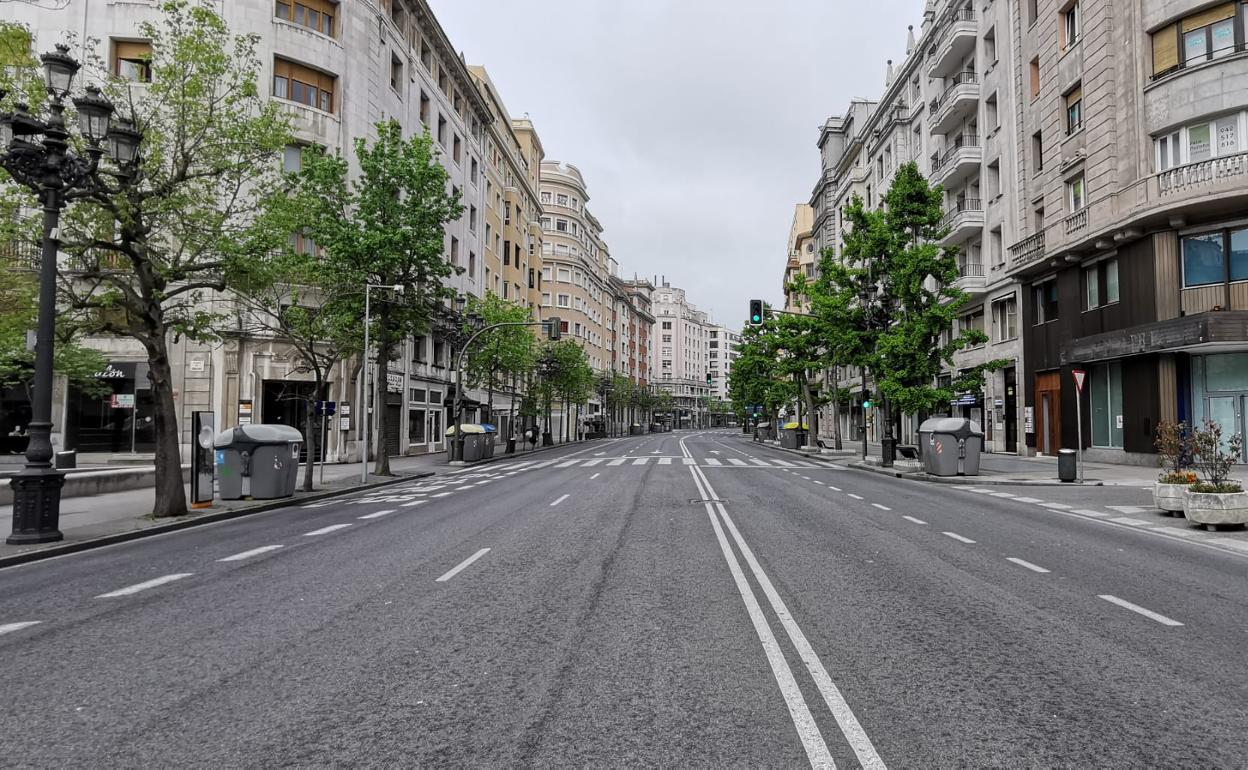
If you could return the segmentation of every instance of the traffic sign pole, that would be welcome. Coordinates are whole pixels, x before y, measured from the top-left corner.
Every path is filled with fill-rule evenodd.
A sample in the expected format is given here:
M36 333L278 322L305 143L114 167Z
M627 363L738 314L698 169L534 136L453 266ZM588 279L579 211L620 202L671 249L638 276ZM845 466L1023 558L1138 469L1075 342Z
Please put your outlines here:
M1084 482L1084 471L1082 459L1082 418L1081 414L1082 400L1082 396L1086 374L1086 370L1071 370L1076 386L1077 441L1077 478L1079 483Z

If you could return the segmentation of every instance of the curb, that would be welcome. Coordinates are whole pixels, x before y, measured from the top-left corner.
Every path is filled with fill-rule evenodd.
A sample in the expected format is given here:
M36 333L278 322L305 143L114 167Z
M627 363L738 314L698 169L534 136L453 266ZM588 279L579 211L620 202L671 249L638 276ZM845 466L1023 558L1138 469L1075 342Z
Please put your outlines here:
M301 504L323 500L367 490L381 488L413 480L438 475L433 471L422 471L372 483L319 492L295 499L289 498L206 514L190 519L175 520L165 524L106 535L90 539L23 553L0 557L0 570L19 565L172 532L289 507L297 503Z
M856 462L845 464L850 468L896 478L913 480L927 483L972 486L1025 486L1048 487L1077 487L1104 486L1103 481L1086 479L1082 482L1063 482L1059 480L1015 479L1002 479L989 476L952 476L948 477L936 476L921 472L904 472Z

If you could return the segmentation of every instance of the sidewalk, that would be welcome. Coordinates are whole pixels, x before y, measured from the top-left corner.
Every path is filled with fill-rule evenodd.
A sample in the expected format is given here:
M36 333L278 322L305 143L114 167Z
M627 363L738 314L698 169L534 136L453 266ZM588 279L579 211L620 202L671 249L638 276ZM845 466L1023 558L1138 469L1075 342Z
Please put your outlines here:
M393 484L419 477L443 473L450 469L446 453L390 457L392 476L384 477L369 474L367 484L361 482L361 464L326 464L324 471L324 484L320 480L320 467L314 469L314 492L301 492L304 466L300 465L299 488L293 497L274 500L216 500L210 509L194 509L181 517L156 519L150 517L155 491L151 488L61 499L59 526L65 538L59 542L18 546L5 544L0 538L0 568L11 562L29 559L32 554L48 551L57 553L68 552L143 536L147 530L163 531L295 505L361 488ZM7 533L12 519L13 505L0 506L0 525ZM516 452L513 458L544 451L541 447ZM499 445L495 459L503 458L504 445ZM555 444L552 448L563 447L567 444Z

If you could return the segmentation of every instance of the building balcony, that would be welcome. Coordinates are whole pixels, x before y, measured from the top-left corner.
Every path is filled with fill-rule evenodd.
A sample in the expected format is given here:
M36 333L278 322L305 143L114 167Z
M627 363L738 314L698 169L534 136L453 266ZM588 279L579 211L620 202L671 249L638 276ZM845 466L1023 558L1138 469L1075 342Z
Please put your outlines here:
M964 242L982 231L984 224L984 212L981 200L976 198L966 198L957 202L955 206L949 209L942 221L942 227L949 227L949 232L940 242L942 246L955 245Z
M933 154L931 180L934 183L943 185L947 188L953 186L978 172L982 162L983 152L978 135L964 134L942 153Z
M979 75L971 71L963 71L951 76L946 90L938 97L932 100L929 111L930 131L935 134L946 134L963 123L965 119L977 111L980 93Z
M936 52L929 62L928 75L932 78L943 78L955 71L974 49L977 37L976 16L974 9L965 8L953 14L949 21L949 25L936 48Z
M1036 261L1042 258L1045 252L1045 234L1043 230L1028 237L1009 247L1011 259L1011 266L1022 266Z
M982 262L969 260L960 257L958 262L959 276L954 283L955 288L965 291L974 296L981 294L985 291L986 285L985 271Z
M1210 159L1166 170L1157 175L1159 196L1163 198L1172 197L1214 186L1224 181L1238 179L1243 183L1242 177L1248 176L1248 152Z

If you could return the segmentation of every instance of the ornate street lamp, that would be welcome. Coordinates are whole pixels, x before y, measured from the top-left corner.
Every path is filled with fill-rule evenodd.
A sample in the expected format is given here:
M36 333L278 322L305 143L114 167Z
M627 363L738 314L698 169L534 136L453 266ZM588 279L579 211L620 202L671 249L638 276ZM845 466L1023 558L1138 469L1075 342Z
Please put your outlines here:
M10 544L27 544L63 540L59 527L59 503L64 474L53 467L51 407L53 387L53 360L59 215L69 201L97 193L104 189L98 174L103 139L109 138L109 153L124 174L136 160L142 135L132 129L113 140L110 127L114 106L93 87L88 87L84 96L73 100L79 116L79 132L86 145L85 156L69 150L71 136L64 120L65 103L80 65L70 54L68 46L58 45L55 51L42 55L44 84L50 98L46 120L32 114L20 103L13 113L0 113L0 164L16 182L36 193L43 211L43 226L31 418L25 468L13 478L14 500L12 532L5 541Z

